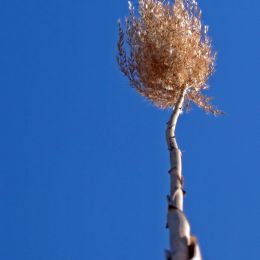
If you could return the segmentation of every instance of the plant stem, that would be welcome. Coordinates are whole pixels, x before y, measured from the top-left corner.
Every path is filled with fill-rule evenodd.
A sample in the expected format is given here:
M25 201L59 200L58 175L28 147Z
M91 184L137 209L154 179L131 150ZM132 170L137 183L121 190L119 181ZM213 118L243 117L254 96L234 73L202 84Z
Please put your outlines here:
M185 260L192 259L201 260L199 249L195 239L190 233L190 225L183 211L183 198L185 193L183 189L182 164L181 152L178 147L176 140L175 133L176 125L183 108L186 93L185 89L181 94L177 103L171 115L166 132L166 136L169 152L170 150L170 156L171 168L169 172L170 176L170 194L168 197L168 203L167 226L169 230L170 249L166 251L166 260Z

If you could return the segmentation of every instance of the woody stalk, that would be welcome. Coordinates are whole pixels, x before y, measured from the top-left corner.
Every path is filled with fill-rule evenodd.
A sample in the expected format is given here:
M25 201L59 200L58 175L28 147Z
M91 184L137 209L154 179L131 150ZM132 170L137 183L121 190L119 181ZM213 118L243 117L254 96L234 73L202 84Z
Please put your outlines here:
M202 26L201 17L201 12L195 0L176 0L173 4L158 0L138 0L138 12L136 12L133 4L129 1L129 14L123 26L119 21L119 33L117 62L122 72L129 80L131 86L136 89L138 93L145 97L160 109L173 109L166 130L166 138L170 155L171 168L169 172L170 176L170 193L168 197L168 203L167 226L169 230L169 248L166 252L166 260L174 260L201 259L200 250L195 238L191 234L189 223L183 211L183 199L184 193L183 184L181 152L178 147L175 134L176 125L181 112L190 109L191 102L206 112L216 115L221 114L210 102L212 98L205 96L204 91L208 89L207 82L214 69L214 63L216 54L212 51L211 42L208 36L208 26Z

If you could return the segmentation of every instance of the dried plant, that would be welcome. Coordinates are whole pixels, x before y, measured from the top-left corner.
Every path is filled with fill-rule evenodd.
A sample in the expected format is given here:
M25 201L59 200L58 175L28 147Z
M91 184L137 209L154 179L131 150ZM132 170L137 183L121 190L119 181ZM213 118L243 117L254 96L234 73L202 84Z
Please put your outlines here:
M176 0L174 4L167 3L159 0L139 0L139 13L135 14L133 4L129 1L129 17L126 17L125 30L119 21L119 29L118 52L117 60L121 70L128 78L131 84L139 93L147 98L157 106L163 109L174 107L182 93L185 93L186 108L189 108L190 100L206 111L215 114L222 113L213 107L209 102L211 98L204 95L202 91L208 88L207 82L214 69L214 63L216 55L212 50L211 43L207 33L208 27L202 26L201 17L201 12L195 0Z

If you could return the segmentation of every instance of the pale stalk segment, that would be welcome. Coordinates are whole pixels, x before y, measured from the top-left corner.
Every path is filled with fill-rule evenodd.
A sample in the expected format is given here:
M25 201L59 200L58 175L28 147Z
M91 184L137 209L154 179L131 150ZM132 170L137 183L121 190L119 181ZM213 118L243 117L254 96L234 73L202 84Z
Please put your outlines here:
M183 109L185 99L186 91L185 89L181 94L177 102L169 120L166 132L166 138L168 146L170 153L170 157L171 169L169 170L170 178L170 195L168 195L168 203L167 226L169 233L170 249L166 251L166 260L186 260L191 259L202 260L199 247L195 237L191 235L190 229L190 225L183 211L183 201L185 193L183 185L182 166L182 155L180 150L178 147L175 134L176 125L179 117Z

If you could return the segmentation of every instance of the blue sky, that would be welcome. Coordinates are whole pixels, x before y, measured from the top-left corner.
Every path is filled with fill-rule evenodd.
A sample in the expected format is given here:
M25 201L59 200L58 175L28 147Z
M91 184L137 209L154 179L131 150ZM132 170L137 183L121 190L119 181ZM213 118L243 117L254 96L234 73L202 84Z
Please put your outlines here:
M166 203L169 181L167 172L169 168L168 153L164 136L165 127L170 111L160 111L134 92L118 69L115 61L117 34L117 18L127 16L127 1L117 0L106 1L60 0L0 0L0 119L0 260L116 260L163 259L163 250L168 246L167 231L165 227ZM185 208L194 232L198 237L206 260L255 259L259 257L260 238L259 139L259 15L260 1L224 0L213 1L199 0L205 23L209 24L214 46L218 53L216 72L210 80L210 94L215 97L214 103L225 112L225 116L214 118L193 107L192 112L183 114L178 125L177 136L182 151L187 194Z

